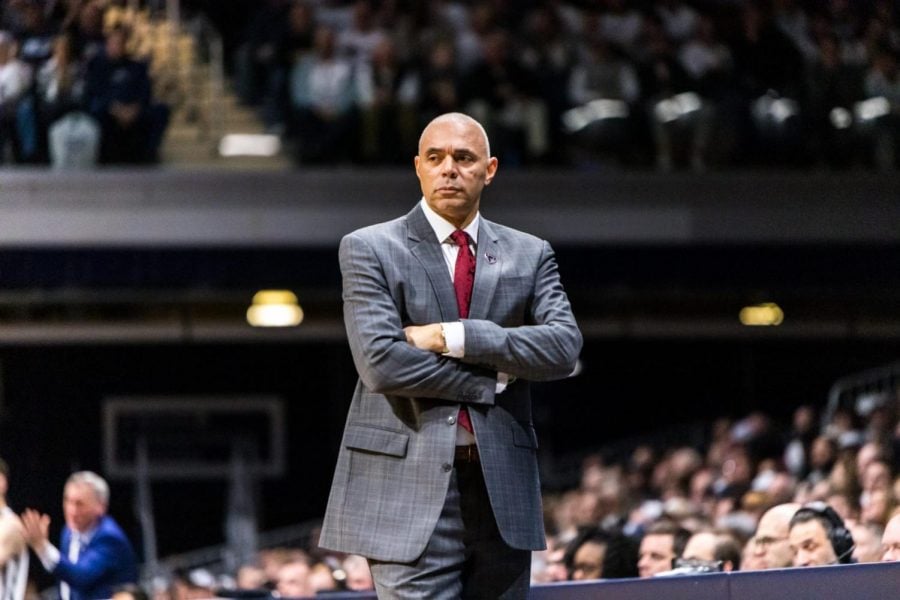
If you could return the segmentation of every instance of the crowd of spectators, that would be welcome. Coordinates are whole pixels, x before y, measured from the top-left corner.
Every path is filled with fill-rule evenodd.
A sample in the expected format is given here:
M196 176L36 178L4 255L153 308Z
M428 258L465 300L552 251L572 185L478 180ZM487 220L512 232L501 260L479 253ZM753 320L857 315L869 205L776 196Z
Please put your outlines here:
M897 4L891 1L717 0L571 0L490 1L436 0L415 3L398 0L265 0L252 16L234 60L235 84L243 101L258 108L269 128L295 143L300 163L359 162L377 164L404 162L414 153L417 132L434 115L457 110L469 113L487 126L494 151L506 165L560 164L586 166L621 163L667 169L760 164L841 167L865 165L885 169L896 168L900 106L900 28Z
M782 423L761 413L710 422L705 442L689 445L638 443L613 455L604 450L584 456L577 486L544 495L548 549L532 554L533 583L661 576L900 560L900 390L862 395L853 406L838 409L824 419L810 405L797 408L790 423ZM317 548L315 534L295 547L261 551L256 561L221 579L187 574L176 583L173 600L218 596L230 597L311 595L328 590L369 590L373 584L364 558L334 554Z
M126 10L125 3L112 0L9 0L0 4L0 163L37 164L51 163L61 166L90 166L94 164L145 164L157 162L159 150L169 118L169 108L155 98L148 54L139 36L133 35L134 15Z
M754 413L734 421L723 419L711 424L708 442L701 446L659 447L640 445L621 461L597 454L585 458L578 487L544 498L549 550L534 555L533 578L539 582L738 570L749 570L898 559L900 543L900 418L900 398L894 392L864 396L853 408L838 410L822 425L813 407L797 408L791 426L784 427L765 415Z

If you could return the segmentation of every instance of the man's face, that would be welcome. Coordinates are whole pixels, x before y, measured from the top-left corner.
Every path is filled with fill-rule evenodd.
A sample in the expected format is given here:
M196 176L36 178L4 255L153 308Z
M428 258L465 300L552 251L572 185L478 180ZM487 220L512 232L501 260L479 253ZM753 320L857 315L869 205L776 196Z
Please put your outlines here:
M471 221L478 209L482 190L493 178L497 169L497 159L487 156L488 152L486 142L480 128L475 124L462 119L447 119L430 124L423 133L418 154L413 161L425 200L435 212L459 228L465 227Z
M794 555L788 539L788 528L786 523L781 523L772 515L766 515L759 523L756 534L750 542L751 546L751 553L755 563L766 569L784 568L792 566Z
M900 516L894 516L888 523L882 537L882 549L883 553L881 559L883 561L900 561Z
M789 533L789 544L794 553L793 566L817 566L837 563L837 557L832 547L825 528L818 520L812 520L795 524Z
M859 563L876 562L880 561L882 555L881 548L881 541L871 528L863 525L854 525L849 528L854 542L854 549L851 556Z
M674 557L674 536L666 534L651 534L645 536L640 543L638 567L640 577L645 578L672 569Z
M603 562L605 557L606 545L590 541L583 544L575 553L573 561L572 580L593 580L602 578Z
M6 496L8 492L8 483L6 475L0 472L0 500L5 500Z
M69 528L80 533L91 529L105 513L106 507L99 499L91 486L85 483L69 483L64 487L63 510L66 523Z
M312 591L309 584L310 568L306 565L300 562L295 562L282 566L278 571L276 587L279 594L283 597L300 597L311 595Z

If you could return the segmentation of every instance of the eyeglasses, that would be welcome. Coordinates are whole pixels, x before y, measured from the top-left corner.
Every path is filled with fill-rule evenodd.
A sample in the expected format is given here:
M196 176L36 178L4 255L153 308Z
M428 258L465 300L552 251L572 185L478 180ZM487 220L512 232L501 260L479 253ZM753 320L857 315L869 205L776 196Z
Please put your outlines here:
M776 543L780 542L787 541L788 537L776 537L765 536L761 537L753 537L753 543L755 547L760 549L764 549L771 546Z

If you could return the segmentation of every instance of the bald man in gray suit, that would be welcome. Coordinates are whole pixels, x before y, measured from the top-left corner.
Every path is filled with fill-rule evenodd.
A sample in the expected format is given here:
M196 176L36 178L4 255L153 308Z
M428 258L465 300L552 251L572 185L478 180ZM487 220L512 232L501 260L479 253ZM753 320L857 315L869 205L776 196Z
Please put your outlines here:
M437 117L423 131L414 163L424 199L407 216L350 233L340 245L345 325L359 379L350 408L320 541L322 547L368 557L379 598L526 598L529 586L530 552L545 545L529 382L559 379L572 373L583 342L559 277L553 252L546 241L486 220L478 213L482 190L493 181L498 165L481 124L465 115L452 113Z

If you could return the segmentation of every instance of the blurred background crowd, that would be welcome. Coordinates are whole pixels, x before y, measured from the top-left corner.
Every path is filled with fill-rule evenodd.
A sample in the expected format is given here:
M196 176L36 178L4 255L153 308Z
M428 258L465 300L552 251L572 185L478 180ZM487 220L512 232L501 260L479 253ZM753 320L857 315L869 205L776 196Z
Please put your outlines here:
M601 170L608 167L697 172L755 167L803 170L897 170L900 135L900 5L890 0L522 0L351 0L184 0L177 24L194 42L221 35L224 87L288 153L291 166L409 166L423 124L445 111L465 111L485 123L503 168ZM609 445L601 438L576 458L577 466L562 475L553 459L544 473L548 550L533 555L533 582L648 576L664 574L900 559L900 397L896 383L884 393L859 395L841 406L802 405L788 422L770 411L711 421L687 435L662 434ZM169 61L181 48L169 18L172 2L116 0L6 0L0 4L0 163L16 166L172 165L163 149L178 119L207 119ZM313 521L288 542L271 543L243 564L172 559L144 579L145 589L128 591L184 600L217 596L307 596L324 590L372 588L364 559L321 552ZM113 364L84 395L95 401L112 393L166 392L165 377L190 381L183 389L206 392L240 371L226 366L196 385L189 368L171 369L169 347L160 344L158 361L145 380L133 376L148 363L142 347L128 387ZM45 431L43 401L65 405L75 373L98 367L61 355L78 366L62 373L27 368L17 391L14 367L5 374L6 386L42 413L30 426ZM741 259L707 246L698 235L699 252L659 262L665 247L647 261L663 265L645 277L656 281L665 269L693 274L700 254L717 267L710 279L723 279ZM821 554L791 538L799 508L821 502L837 515L820 518L825 542ZM114 264L143 301L170 262L180 278L191 279L190 269L168 255L151 257L147 284L130 261ZM605 246L579 264L585 273L636 270L633 257L617 261ZM750 388L739 409L716 397L720 414L779 401ZM32 560L30 598L53 583ZM811 358L784 367L795 378L817 378ZM573 394L544 405L545 418L567 400L568 408L594 400ZM742 268L747 272L778 271L759 259L752 246ZM22 279L26 295L36 273L53 273L38 257ZM622 347L616 333L603 339L618 349L594 356L605 369ZM216 264L209 253L200 259L221 278L240 261ZM890 281L852 287L877 301ZM891 351L890 331L873 336L880 356ZM299 478L288 483L314 498L317 483ZM194 59L214 63L213 46L198 44ZM864 281L868 254L845 268ZM614 421L624 413L606 405L591 411ZM702 401L687 389L671 392L675 402ZM20 443L14 448L34 462L45 456ZM65 256L77 274L102 272ZM597 402L627 403L630 388ZM218 353L212 361L201 349L196 364L226 364ZM830 263L811 277L833 283ZM177 483L178 491L196 500L199 488ZM317 433L298 429L297 436L322 445ZM11 471L26 479L28 466L11 461ZM293 274L299 262L287 253L281 258ZM341 361L315 347L331 369ZM735 371L705 376L737 381ZM125 351L95 363L125 361ZM631 415L630 431L644 425L639 415ZM34 364L46 362L47 350L39 347ZM257 392L257 380L234 387ZM647 361L646 345L630 352ZM665 362L666 351L656 351L651 360ZM856 256L849 244L835 251ZM65 420L68 407L53 406ZM559 420L577 421L574 411Z
M442 111L466 111L486 124L496 153L506 166L564 165L584 168L617 165L671 169L768 165L789 166L897 168L900 29L895 1L789 0L526 1L266 0L259 2L183 2L186 27L200 36L211 27L223 36L228 84L243 104L254 109L267 130L281 138L297 163L406 164L423 124ZM74 111L85 116L79 127L98 126L100 163L154 162L171 112L183 102L164 67L168 45L152 24L166 3L119 0L8 0L0 16L0 120L5 161L49 162L50 134L55 122Z

